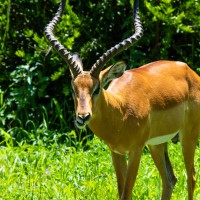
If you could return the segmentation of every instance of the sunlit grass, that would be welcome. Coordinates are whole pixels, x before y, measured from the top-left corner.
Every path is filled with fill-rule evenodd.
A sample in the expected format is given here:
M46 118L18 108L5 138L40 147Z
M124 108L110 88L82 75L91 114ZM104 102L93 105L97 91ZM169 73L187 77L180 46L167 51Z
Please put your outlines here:
M108 148L100 140L95 137L93 141L90 142L91 149L87 151L84 151L80 149L78 151L73 148L68 148L64 146L57 148L47 149L43 147L25 146L13 148L9 147L10 148L1 147L0 152L0 199L7 200L14 199L38 199L81 200L99 200L103 199L107 200L118 199L115 174L111 161L111 157ZM133 199L149 199L154 200L160 199L161 191L161 180L157 170L148 152L143 153L143 154L133 194ZM176 174L178 178L177 184L173 193L173 200L179 200L187 199L187 189L185 168L183 162L183 158L180 149L180 144L175 145L170 144L169 148L171 160ZM196 174L197 182L195 192L195 199L200 199L200 182L199 178L200 172L200 166L199 162L200 148L197 148L195 160L197 175Z

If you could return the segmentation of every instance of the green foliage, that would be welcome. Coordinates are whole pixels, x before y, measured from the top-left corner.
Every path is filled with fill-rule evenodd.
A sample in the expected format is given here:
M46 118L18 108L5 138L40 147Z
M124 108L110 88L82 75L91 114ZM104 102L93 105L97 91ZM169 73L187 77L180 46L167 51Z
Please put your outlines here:
M36 144L51 145L54 143L65 142L69 145L76 145L76 139L70 135L74 128L73 121L73 112L74 108L70 90L70 74L66 64L55 51L51 49L44 36L43 30L46 25L52 18L58 7L59 0L41 1L43 0L34 0L28 1L22 0L16 1L5 0L0 2L0 46L0 126L1 130L0 139L2 146L7 141L4 133L10 134L14 145L21 144ZM149 62L161 59L178 60L187 62L192 68L198 72L200 71L199 64L200 51L198 38L200 38L199 26L200 22L200 2L197 0L190 0L183 2L179 1L165 0L160 1L154 0L146 0L140 3L140 10L141 18L144 28L144 35L140 41L133 47L116 56L111 62L122 59L128 63L128 68L133 68ZM61 21L56 28L55 33L56 37L72 52L79 52L83 60L85 70L89 69L94 62L108 49L133 33L133 23L132 14L133 0L127 1L123 0L111 1L79 1L68 1ZM75 129L79 141L90 133L87 132L79 134Z
M115 174L108 147L95 137L94 139L87 144L91 148L86 151L80 146L77 151L74 147L66 147L66 145L57 147L55 146L49 149L42 147L26 145L15 148L7 148L1 147L0 152L0 180L0 198L16 200L19 199L41 199L70 200L85 199L92 200L97 199L114 200L118 199L117 187ZM149 200L156 199L160 199L162 186L161 183L161 179L149 153L143 153L134 189L132 195L132 199L145 199ZM180 145L169 144L169 149L170 155L176 176L177 175L178 181L173 193L172 200L180 200L185 199L187 195L186 174ZM200 149L198 146L196 153L195 162L197 182L195 189L195 194L194 199L200 199L200 183L199 179L200 171L199 172L200 166L199 157Z
M148 26L147 32L154 38L151 40L146 40L147 44L151 47L148 50L149 59L164 59L179 60L187 62L193 69L199 68L199 44L197 40L199 36L199 28L200 16L199 18L200 10L200 2L195 0L190 0L185 2L168 0L156 1L151 1L145 0L144 3L148 12L144 14L146 18L148 16L150 20L145 21L147 28Z
M172 3L174 1L170 0L162 0L159 5L155 6L152 6L149 1L145 1L145 5L146 5L148 10L154 15L153 17L153 21L158 21L160 20L165 24L169 26L176 27L178 33L180 31L184 32L188 32L192 33L194 32L192 28L189 26L184 24L184 20L186 19L186 15L184 11L186 9L181 9L177 11L178 8L175 9Z

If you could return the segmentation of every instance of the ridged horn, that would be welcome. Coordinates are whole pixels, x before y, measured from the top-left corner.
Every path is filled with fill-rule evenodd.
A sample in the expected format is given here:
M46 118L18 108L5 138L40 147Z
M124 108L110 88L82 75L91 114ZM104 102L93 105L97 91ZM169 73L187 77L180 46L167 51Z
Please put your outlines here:
M134 21L135 33L130 37L124 40L110 49L105 52L96 62L92 67L90 71L90 74L95 77L98 78L100 72L106 63L113 57L117 54L130 47L142 37L143 33L143 31L139 15L139 5L138 0L135 0L134 3L134 11L133 9Z
M78 56L75 56L71 55L69 51L57 40L53 33L55 27L60 20L65 7L66 1L67 0L62 0L60 3L59 7L54 17L53 18L45 28L45 33L46 37L52 46L60 55L66 62L68 64L71 71L74 77L75 77L79 74L82 73L82 66L79 65L83 62L80 62L80 57L78 62L75 58Z

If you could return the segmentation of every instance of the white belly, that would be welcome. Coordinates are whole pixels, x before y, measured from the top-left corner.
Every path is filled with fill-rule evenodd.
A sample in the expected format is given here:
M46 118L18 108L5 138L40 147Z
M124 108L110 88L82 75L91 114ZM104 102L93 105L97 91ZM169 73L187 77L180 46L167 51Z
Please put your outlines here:
M162 136L155 137L150 139L146 142L146 144L151 145L157 145L168 142L170 140L175 137L178 133L178 132L175 133Z

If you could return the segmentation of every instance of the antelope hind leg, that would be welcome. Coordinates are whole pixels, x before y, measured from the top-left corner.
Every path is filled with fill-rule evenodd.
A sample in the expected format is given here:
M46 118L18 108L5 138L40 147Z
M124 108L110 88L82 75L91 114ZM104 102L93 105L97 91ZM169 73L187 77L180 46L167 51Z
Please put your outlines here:
M182 150L184 158L185 168L186 166L187 177L188 195L188 200L193 200L193 197L196 180L195 181L195 176L194 159L195 151L198 141L200 128L198 126L197 128L193 128L192 131L186 133L186 132L182 134L181 141ZM192 133L193 134L188 134L188 133Z
M167 143L163 143L165 144L155 145L149 145L151 155L153 159L155 164L158 169L162 179L162 200L168 200L170 199L175 185L177 181L177 179L174 174L173 169L170 162L168 155L167 147Z

